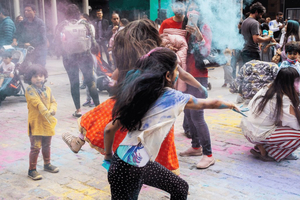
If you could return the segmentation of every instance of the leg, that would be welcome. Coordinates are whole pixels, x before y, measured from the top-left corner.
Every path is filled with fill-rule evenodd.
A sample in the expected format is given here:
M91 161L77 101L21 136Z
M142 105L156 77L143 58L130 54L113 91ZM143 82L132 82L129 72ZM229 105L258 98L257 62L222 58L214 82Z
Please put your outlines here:
M29 136L31 145L29 157L29 170L35 170L36 168L38 156L41 148L42 142L42 136Z
M143 183L150 186L157 188L158 188L167 192L171 194L171 200L183 200L187 199L188 191L189 187L186 181L174 174L170 171L158 163L149 161L147 165L144 168Z
M87 55L89 56L82 57L80 61L79 60L80 65L79 66L83 74L85 82L89 90L89 92L93 100L95 105L98 106L100 102L99 101L98 91L97 90L93 75L93 60L91 55Z
M50 157L51 151L50 147L51 145L51 141L52 137L50 136L43 136L42 139L42 153L44 161L44 165L48 164L50 163L50 159L51 155Z
M123 199L130 200L137 200L140 191L143 183L142 182L143 168L135 167L126 163L119 158L117 154L114 154L112 162L108 172L108 180L110 185L112 200L119 200Z
M50 136L42 136L42 151L44 162L44 170L52 173L56 173L60 171L59 170L58 167L55 166L50 163L51 152L50 149L52 137Z
M287 157L300 147L300 132L299 130L295 130L288 127L279 127L274 131L275 132L268 137L264 140L265 141L260 142L268 153L268 157L269 156L273 158L278 162Z
M68 75L70 83L71 91L72 98L76 108L78 111L80 108L80 99L79 82L80 84L79 77L79 69L77 61L78 60L74 57L72 56L68 58L64 57L63 58L63 63Z

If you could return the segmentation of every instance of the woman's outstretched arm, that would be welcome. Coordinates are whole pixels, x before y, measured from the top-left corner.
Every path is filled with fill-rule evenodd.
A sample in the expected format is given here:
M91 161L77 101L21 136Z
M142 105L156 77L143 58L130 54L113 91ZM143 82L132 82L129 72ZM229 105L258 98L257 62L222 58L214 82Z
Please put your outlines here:
M238 107L237 108L235 104L231 103L216 99L198 99L192 96L188 102L185 107L185 109L196 109L194 110L203 109L231 109L240 112L239 108Z
M179 78L183 81L190 85L199 89L200 91L205 93L205 97L206 99L208 95L207 90L205 87L201 85L202 84L198 82L191 74L187 72L179 66L178 65Z

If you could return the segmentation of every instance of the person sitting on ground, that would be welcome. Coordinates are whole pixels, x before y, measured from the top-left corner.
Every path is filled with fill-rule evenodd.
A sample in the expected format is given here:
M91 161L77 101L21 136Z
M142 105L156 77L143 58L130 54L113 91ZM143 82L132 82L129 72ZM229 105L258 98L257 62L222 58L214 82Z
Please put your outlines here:
M6 86L14 76L14 73L15 65L12 61L12 54L9 52L5 52L2 57L3 58L3 62L0 65L0 88L1 90L6 87Z
M285 51L287 54L287 60L282 62L282 65L281 63L280 68L292 67L296 69L300 75L300 64L297 59L300 54L300 47L299 43L293 41L288 43L285 46Z
M290 67L280 69L276 78L272 83L263 87L253 98L250 102L248 107L249 109L248 117L243 117L241 124L242 131L248 141L256 146L249 151L254 155L264 161L276 161L278 162L284 159L292 160L297 159L292 153L300 147L300 112L299 108L300 76L296 69L291 67Z

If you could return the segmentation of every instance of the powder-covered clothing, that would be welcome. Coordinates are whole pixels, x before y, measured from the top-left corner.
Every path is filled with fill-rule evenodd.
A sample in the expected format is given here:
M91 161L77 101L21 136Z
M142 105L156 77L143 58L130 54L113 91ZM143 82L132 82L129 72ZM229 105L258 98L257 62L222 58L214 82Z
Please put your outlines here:
M8 63L10 64L5 64L3 61L0 65L0 74L3 74L5 78L6 77L7 77L11 76L9 75L12 74L14 73L15 65L13 62Z
M51 113L52 111L56 112L57 108L57 104L53 96L49 87L46 87L42 89L38 89L31 85L26 88L25 95L27 103L28 113L28 134L31 136L51 136L55 135L55 128L57 121L55 117Z
M269 23L269 27L272 32L273 30L274 38L277 39L280 35L281 31L279 27L283 25L282 24L281 22L277 22L276 18L275 20L270 21Z
M240 69L237 76L236 81L236 85L241 88L242 94L244 99L252 99L253 96L264 86L272 82L276 77L278 72L278 68L277 64L270 62L265 62L257 60L252 60L252 61L245 63Z
M241 124L242 131L246 138L253 143L257 143L263 141L268 137L275 131L277 127L275 123L275 108L277 100L275 95L269 100L261 114L257 115L254 112L261 100L261 99L256 100L260 95L265 95L268 89L268 86L265 86L257 93L249 103L248 107L249 111L247 115L249 117L243 117ZM280 119L282 123L282 126L286 126L292 128L296 130L300 130L300 127L296 117L290 113L290 108L292 105L292 103L288 96L283 95L282 100L283 105L282 110L282 115Z
M108 172L108 181L110 185L111 193L111 200L137 200L138 196L143 184L163 190L169 193L172 200L187 200L188 190L189 187L187 182L164 167L158 163L150 161L145 167L135 167L123 161L119 158L117 154L114 154L111 165Z
M284 68L290 67L295 68L298 72L300 75L300 64L297 60L293 60L287 59L287 60L282 62L279 69Z
M290 42L292 41L296 41L296 40L295 36L292 36L292 35L287 38L287 42L285 43L284 44L285 34L286 34L285 32L283 37L281 37L280 43L276 45L277 50L278 48L282 48L281 57L282 61L286 61L287 59L287 55L285 51L285 44Z
M167 28L171 28L180 29L182 28L182 22L177 22L173 20L173 17L171 17L169 18L164 20L161 25L159 30L159 34L163 34L163 30Z
M183 110L185 106L191 97L189 94L184 94L176 90L170 88L166 88L166 90L161 97L160 96L147 112L143 118L141 128L142 129L128 132L125 138L120 145L136 146L140 143L143 144L139 147L145 149L151 161L155 160L157 156L163 141L166 137L171 128L175 122L177 117ZM137 160L132 159L129 163L134 162L139 163L143 158L141 157ZM130 159L130 156L125 157L127 158L120 158L126 162L128 157ZM133 154L137 151L127 152ZM131 158L134 158L134 154L132 157Z

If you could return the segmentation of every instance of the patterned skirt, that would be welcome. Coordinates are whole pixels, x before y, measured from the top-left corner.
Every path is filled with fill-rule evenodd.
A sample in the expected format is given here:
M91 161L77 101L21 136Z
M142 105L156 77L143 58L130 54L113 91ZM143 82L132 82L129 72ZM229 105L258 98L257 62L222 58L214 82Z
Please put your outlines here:
M104 154L104 130L107 124L112 121L112 110L115 103L115 99L108 99L90 111L83 115L80 119L79 125L80 132L84 134L85 140L89 143L91 147L96 149L102 154ZM179 167L174 138L175 140L174 131L174 125L165 139L162 144L158 155L156 161L168 169L172 171L179 176ZM122 142L126 135L127 131L118 130L115 135L113 146L114 153L121 142Z

